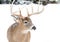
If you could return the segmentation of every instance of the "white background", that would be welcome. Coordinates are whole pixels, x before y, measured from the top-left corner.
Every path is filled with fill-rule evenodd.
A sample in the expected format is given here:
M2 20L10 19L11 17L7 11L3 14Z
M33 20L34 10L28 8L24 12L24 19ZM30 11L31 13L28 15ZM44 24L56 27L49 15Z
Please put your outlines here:
M31 31L31 42L60 42L60 4L51 4L53 5L50 4L44 7L44 11L39 15L37 15L31 16L32 21L34 25L35 25L37 29L35 31ZM10 7L9 5L0 5L0 42L8 42L7 37L7 30L10 25L14 23L14 21L12 17L11 18Z

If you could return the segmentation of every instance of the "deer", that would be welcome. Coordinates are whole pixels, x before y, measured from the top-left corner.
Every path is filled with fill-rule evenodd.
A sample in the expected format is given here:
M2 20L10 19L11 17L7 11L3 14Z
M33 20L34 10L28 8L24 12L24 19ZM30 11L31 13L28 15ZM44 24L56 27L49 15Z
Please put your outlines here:
M7 30L7 38L9 42L30 42L31 34L30 30L36 30L36 28L33 23L33 24L31 19L30 16L34 15L39 14L43 12L44 8L42 10L34 13L33 13L33 7L32 7L32 13L30 15L27 8L27 14L28 16L25 17L23 16L22 17L21 11L19 7L19 15L15 14L15 12L14 13L12 13L12 15L15 18L15 23L14 23L8 28L8 30ZM11 8L12 9L12 8ZM12 10L11 11L12 11Z

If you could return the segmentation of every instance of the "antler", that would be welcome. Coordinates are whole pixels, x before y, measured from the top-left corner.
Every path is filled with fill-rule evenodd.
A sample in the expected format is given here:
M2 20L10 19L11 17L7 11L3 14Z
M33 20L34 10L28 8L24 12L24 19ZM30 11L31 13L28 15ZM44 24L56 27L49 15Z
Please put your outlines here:
M39 5L38 8L38 12L33 13L33 5L32 8L32 13L30 15L29 13L27 8L26 7L28 16L39 14L43 12L44 8L44 5L41 11L39 11ZM20 14L19 15L14 13L16 13L15 11L13 14L12 10L13 4L15 0L13 0L13 1L11 5L11 13L13 17L16 16L24 17L21 15L21 11L19 7L19 10Z
M13 3L16 1L14 0L13 1L10 7L11 9L11 14L13 14L12 11Z
M16 12L12 12L13 4L15 1L16 0L13 0L13 1L10 7L11 9L11 14L13 15L10 15L16 18L15 16L19 16L22 17L20 7L19 10L19 14L16 14L17 10Z
M39 14L43 12L44 10L44 5L41 11L39 11L39 5L38 8L38 12L33 13L33 5L32 7L32 14L29 14L28 10L27 8L27 12L28 16Z

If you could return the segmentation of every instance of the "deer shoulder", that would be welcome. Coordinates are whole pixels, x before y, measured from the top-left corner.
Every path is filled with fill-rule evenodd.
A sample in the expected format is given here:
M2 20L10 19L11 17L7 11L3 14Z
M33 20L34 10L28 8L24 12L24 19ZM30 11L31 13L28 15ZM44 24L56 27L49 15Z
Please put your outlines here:
M12 36L12 34L13 34L15 29L17 28L19 24L17 23L13 23L8 29L7 34L11 36L8 37Z

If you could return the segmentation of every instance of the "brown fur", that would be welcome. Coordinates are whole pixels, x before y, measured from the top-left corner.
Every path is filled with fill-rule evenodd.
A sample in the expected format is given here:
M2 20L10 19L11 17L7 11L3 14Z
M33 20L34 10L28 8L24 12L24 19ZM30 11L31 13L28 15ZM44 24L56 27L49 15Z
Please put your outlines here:
M9 27L8 32L7 30L7 35L9 42L30 42L30 31L27 33L25 34L21 32L30 28L28 28L28 27L23 24L23 22L17 23L18 22L15 23ZM26 20L29 21L31 19L25 18L23 19L22 20L22 21Z

